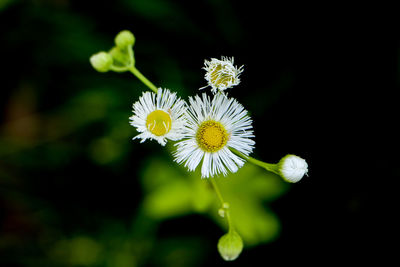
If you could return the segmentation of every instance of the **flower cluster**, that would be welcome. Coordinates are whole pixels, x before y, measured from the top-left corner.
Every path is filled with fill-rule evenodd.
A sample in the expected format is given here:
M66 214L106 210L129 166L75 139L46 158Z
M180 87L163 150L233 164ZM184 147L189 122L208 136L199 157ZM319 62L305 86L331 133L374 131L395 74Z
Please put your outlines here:
M232 72L226 71L224 75L228 85L221 86L221 79L213 79L209 80L215 90L212 98L205 93L200 96L189 97L188 103L169 90L160 88L155 92L144 92L137 102L133 103L133 114L130 118L130 124L135 127L140 134L132 139L141 139L141 143L149 139L154 139L164 146L168 140L175 141L176 151L173 155L177 163L182 163L190 171L194 171L201 163L201 178L208 178L220 174L227 175L228 171L234 173L244 164L245 160L230 150L234 149L247 156L253 151L255 142L252 125L252 121L244 107L235 98L230 98L214 88L221 88L225 89L239 83L237 77L238 73L237 68L233 67L233 59L222 57L223 61L218 61L223 70L232 68ZM210 68L211 62L205 61L207 73L214 73L217 67ZM217 60L211 59L212 64L216 64ZM220 78L222 74L218 74Z
M134 65L134 58L132 52L132 48L135 42L135 37L130 31L124 30L119 33L115 38L115 46L111 48L109 52L102 51L95 54L90 58L90 62L95 69L100 72L117 71L117 72L126 71L130 67Z
M284 157L276 164L270 164L255 159L249 156L253 152L255 144L252 121L246 109L234 98L228 96L226 90L240 84L239 76L243 73L243 67L234 66L234 59L226 57L218 59L205 60L203 69L207 72L204 77L207 82L207 86L201 88L211 87L211 96L206 93L189 97L187 102L168 89L158 88L136 69L133 48L136 39L130 31L122 31L115 37L115 46L108 52L103 51L93 55L90 59L92 65L98 72L105 72L109 71L122 72L129 71L144 83L151 91L143 92L141 97L132 105L133 114L130 118L130 124L140 133L133 138L141 141L154 140L164 147L168 141L173 141L176 149L173 153L174 160L179 164L183 164L189 171L194 171L201 164L201 178L210 178L221 174L225 176L230 173L234 173L248 161L277 174L282 177L285 181L293 183L300 181L308 172L308 166L305 160L297 156L290 154ZM218 249L222 257L226 260L235 260L242 251L243 245L240 235L233 229L230 219L229 204L224 202L214 179L210 180L222 204L219 214L227 218L229 225L229 232L221 238L218 244Z

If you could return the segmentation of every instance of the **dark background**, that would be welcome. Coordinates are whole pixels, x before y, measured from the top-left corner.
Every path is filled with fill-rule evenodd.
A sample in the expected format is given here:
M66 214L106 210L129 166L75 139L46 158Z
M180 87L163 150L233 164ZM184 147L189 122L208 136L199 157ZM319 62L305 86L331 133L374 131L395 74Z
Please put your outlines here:
M89 65L89 57L98 51L109 49L116 33L123 29L130 29L136 35L135 54L137 67L156 85L176 90L184 98L198 93L197 89L205 85L203 61L212 57L234 56L236 64L245 66L241 84L230 91L230 96L237 98L251 113L256 136L255 158L274 163L287 153L299 155L309 162L309 175L270 205L281 221L281 234L277 240L246 249L234 263L223 262L214 246L222 231L203 216L193 215L161 222L157 232L157 241L176 237L178 243L183 236L204 237L199 246L201 258L187 266L216 264L236 266L305 263L384 261L392 254L382 247L390 243L395 231L391 215L397 211L390 208L397 198L392 185L398 177L396 127L398 123L397 102L394 94L399 88L399 24L389 7L385 10L373 6L277 4L248 1L132 1L124 0L104 2L96 1L39 0L35 1L2 1L0 5L0 46L2 51L0 141L0 266L57 266L46 255L42 245L51 236L80 234L95 235L104 220L124 225L130 222L144 195L136 178L145 160L156 152L165 156L158 145L152 143L140 144L129 139L136 133L128 124L131 105L145 88L129 74L97 73ZM147 266L165 265L155 248L152 255L142 264ZM112 135L113 152L109 152L109 140L101 137ZM178 260L170 266L186 266Z

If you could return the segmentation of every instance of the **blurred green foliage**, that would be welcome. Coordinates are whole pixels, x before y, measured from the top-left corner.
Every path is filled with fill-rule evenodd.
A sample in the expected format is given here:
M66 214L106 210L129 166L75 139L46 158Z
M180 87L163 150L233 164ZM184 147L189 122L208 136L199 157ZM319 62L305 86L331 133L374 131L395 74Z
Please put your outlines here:
M238 172L225 177L219 177L215 178L220 185L225 201L230 203L233 224L242 237L247 247L274 240L279 233L279 221L275 214L264 205L276 199L288 189L288 185L283 182L281 178L258 167L246 163ZM144 171L142 183L146 194L144 200L144 209L149 216L155 219L162 220L195 212L206 215L227 230L226 220L218 216L218 211L220 204L209 182L205 179L199 179L200 175L199 171L188 173L186 169L174 167L169 161L155 158L150 161Z

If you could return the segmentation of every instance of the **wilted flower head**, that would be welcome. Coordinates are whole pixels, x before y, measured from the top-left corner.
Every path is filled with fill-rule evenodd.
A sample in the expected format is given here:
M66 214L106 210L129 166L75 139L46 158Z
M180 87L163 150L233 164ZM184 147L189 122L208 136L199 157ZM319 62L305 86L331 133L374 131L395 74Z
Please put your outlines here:
M234 86L238 85L240 82L239 76L243 71L243 66L239 67L234 66L234 57L229 58L224 56L219 60L213 57L210 61L204 60L205 67L202 68L206 70L205 78L209 84L206 86L199 89L205 88L209 86L211 87L211 91L215 94L218 90L223 91Z
M288 182L295 183L301 180L304 175L307 175L308 171L308 165L306 161L298 156L289 154L282 158L278 164L278 167L279 173L282 177L282 178Z

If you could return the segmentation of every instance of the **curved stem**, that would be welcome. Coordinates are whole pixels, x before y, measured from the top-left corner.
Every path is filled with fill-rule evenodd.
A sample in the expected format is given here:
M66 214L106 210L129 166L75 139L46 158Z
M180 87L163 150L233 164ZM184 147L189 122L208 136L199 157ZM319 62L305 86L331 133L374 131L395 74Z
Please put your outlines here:
M233 148L230 148L230 149L233 153L246 160L269 171L274 173L278 173L277 164L272 164L261 161L254 158L246 155Z
M120 67L112 65L110 66L110 70L117 72L124 72L128 70L128 68L126 67Z
M135 63L135 59L133 53L132 45L129 45L127 49L128 51L128 55L131 61L130 63L130 67L134 67Z
M127 69L133 74L148 87L155 93L157 93L158 90L156 86L152 83L141 73L140 73L138 69L137 69L133 66L132 66Z

